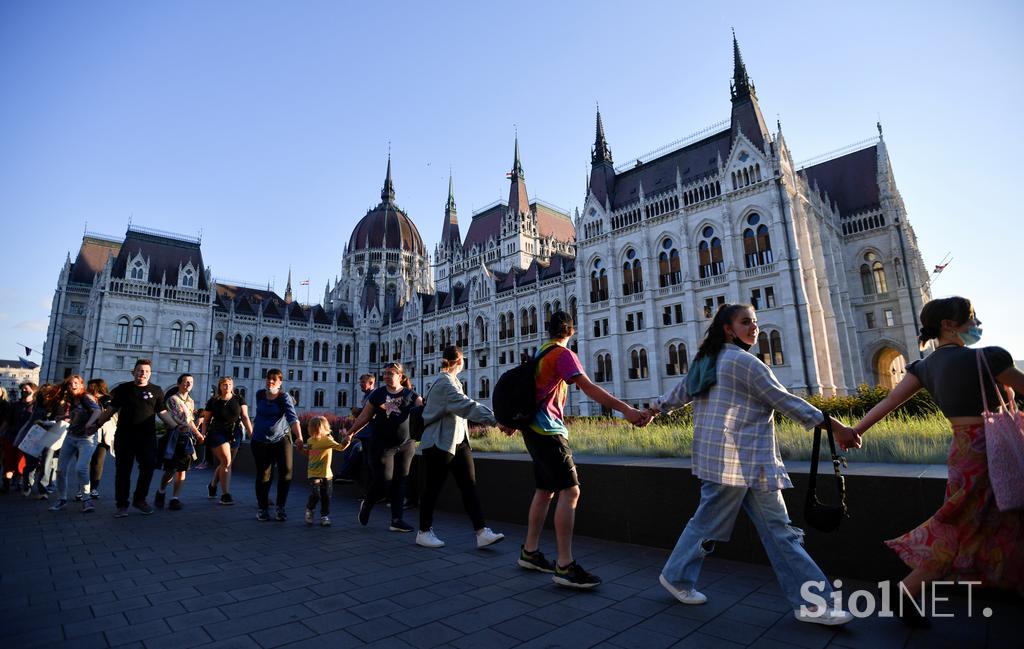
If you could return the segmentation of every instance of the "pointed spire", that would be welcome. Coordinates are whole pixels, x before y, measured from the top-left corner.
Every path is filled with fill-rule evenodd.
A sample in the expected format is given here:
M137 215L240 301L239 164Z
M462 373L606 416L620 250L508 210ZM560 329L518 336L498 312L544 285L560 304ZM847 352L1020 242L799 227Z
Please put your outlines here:
M592 154L592 164L596 165L603 162L612 163L612 154L606 140L604 130L601 114L598 106L596 114L596 125L595 142Z
M733 40L734 74L731 84L731 93L734 101L752 96L756 98L755 88L753 83L750 79L746 69L734 30L732 32Z
M446 210L453 212L456 210L456 206L454 198L453 185L453 177L450 169L449 180L448 197L446 205Z
M293 300L292 294L291 279L291 271L290 267L289 267L284 300L286 304L290 304Z
M514 183L516 179L524 179L523 169L520 160L520 155L518 141L518 135L516 129L515 142L514 164L511 172L511 176Z
M508 204L509 211L515 214L523 214L529 212L529 203L522 166L520 161L520 157L517 132L515 138L515 145L514 162L512 170L508 175L511 180Z
M390 150L388 156L386 179L381 194L381 199L383 203L393 204L395 201L395 191L392 179L391 162Z
M448 198L446 203L444 221L442 227L440 246L446 246L450 245L453 249L462 245L460 232L457 217L456 203L455 203L453 187L453 177L450 171L448 194Z

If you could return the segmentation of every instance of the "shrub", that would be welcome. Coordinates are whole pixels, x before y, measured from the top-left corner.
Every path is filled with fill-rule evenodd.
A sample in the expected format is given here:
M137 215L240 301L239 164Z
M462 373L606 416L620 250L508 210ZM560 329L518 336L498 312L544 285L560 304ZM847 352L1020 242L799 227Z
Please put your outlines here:
M872 408L885 398L890 393L887 389L880 387L870 387L862 383L854 394L843 396L825 397L818 395L809 396L805 399L819 409L828 412L839 419L850 422L860 419ZM926 417L938 413L939 409L929 393L925 390L919 390L916 394L894 411L890 416L915 417Z

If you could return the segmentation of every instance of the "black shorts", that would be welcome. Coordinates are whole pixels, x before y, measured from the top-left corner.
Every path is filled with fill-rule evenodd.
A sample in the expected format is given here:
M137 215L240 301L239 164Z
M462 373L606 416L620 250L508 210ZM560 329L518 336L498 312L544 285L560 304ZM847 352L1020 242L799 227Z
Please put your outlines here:
M186 453L186 440L180 438L173 455L170 459L166 458L167 443L169 436L165 435L161 440L159 446L159 454L158 459L164 471L169 472L187 472L190 468L192 459L190 454Z
M561 435L543 435L527 430L522 433L526 447L532 459L536 484L537 488L546 491L557 492L580 484L570 448L565 437Z

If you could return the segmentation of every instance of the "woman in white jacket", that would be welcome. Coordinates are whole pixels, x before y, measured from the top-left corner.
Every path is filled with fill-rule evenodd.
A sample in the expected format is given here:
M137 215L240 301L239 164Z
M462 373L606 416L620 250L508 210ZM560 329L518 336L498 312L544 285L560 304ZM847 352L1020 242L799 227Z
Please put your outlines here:
M440 376L427 391L423 414L425 426L420 446L425 473L426 486L420 504L420 524L416 539L417 546L440 548L445 544L433 532L432 526L435 504L449 473L453 475L462 495L463 505L473 524L478 549L503 540L504 534L492 532L485 524L475 482L475 470L468 435L468 420L489 425L498 425L493 412L465 395L457 375L465 367L461 350L454 345L443 349Z

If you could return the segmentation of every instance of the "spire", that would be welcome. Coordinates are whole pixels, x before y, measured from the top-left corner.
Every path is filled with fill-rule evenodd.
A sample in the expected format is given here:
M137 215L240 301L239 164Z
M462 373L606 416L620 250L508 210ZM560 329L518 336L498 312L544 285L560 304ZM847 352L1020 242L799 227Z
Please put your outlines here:
M529 203L522 166L520 160L520 156L518 142L518 136L516 133L515 146L514 162L512 170L508 175L511 180L508 204L509 211L515 214L520 214L529 212Z
M391 160L390 150L388 156L386 179L381 194L381 199L383 203L393 204L395 201L395 189L392 181Z
M749 97L757 98L754 85L750 79L746 69L734 30L732 31L733 40L734 74L731 84L731 91L733 102Z
M445 208L445 214L442 228L440 245L444 246L451 245L453 249L462 245L460 232L457 217L457 213L453 188L453 178L450 172L449 183L448 196Z
M612 163L612 155L609 147L606 141L601 114L598 105L596 116L596 129L595 142L592 154L592 164L596 165L603 162Z
M453 176L450 170L449 180L448 197L446 205L446 212L456 212L456 207L454 198L453 187Z
M290 304L293 300L291 282L291 271L289 266L286 288L284 298L285 303Z

